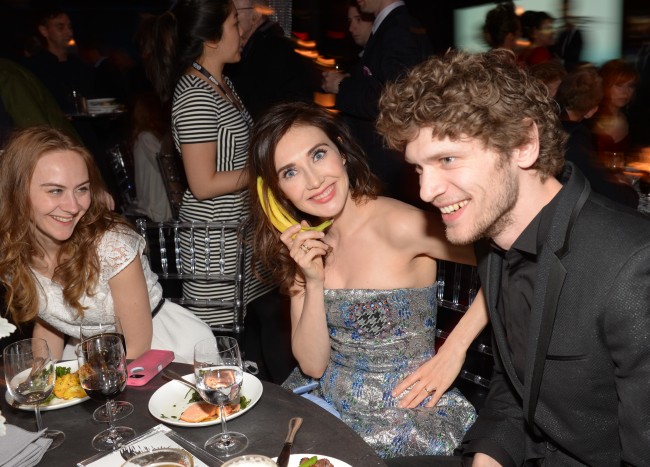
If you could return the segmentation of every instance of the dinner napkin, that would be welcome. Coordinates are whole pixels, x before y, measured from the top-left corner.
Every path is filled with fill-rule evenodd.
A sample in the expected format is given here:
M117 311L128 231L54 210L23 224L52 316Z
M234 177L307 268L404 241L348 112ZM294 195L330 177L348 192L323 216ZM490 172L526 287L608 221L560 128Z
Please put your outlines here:
M45 430L38 432L31 432L13 425L6 425L6 434L0 437L0 466L5 467L29 467L37 465L51 444L53 440L41 436Z

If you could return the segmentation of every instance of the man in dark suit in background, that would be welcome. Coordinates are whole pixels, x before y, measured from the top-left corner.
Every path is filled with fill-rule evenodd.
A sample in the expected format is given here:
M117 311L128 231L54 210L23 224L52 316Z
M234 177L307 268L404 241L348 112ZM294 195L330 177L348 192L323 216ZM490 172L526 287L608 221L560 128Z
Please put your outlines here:
M452 53L433 58L411 70L405 79L387 87L380 102L379 130L393 147L406 148L406 158L420 174L420 197L440 210L449 241L459 244L476 242L479 273L488 305L495 343L495 366L488 398L474 426L467 433L462 444L464 461L474 466L569 465L609 466L646 465L650 456L650 270L650 219L592 192L582 172L564 160L565 136L547 91L516 65L513 53L502 49L482 54Z
M310 71L305 60L295 52L293 42L284 36L284 32L279 24L268 17L272 13L267 0L234 0L238 15L242 38L241 45L241 59L238 63L230 64L225 68L225 73L233 82L236 90L254 120L264 111L274 104L285 101L298 101L311 102L313 98Z
M424 28L409 13L403 1L393 0L357 0L361 11L375 16L372 33L364 49L359 66L348 75L336 71L324 72L323 77L323 89L328 92L337 94L336 105L350 126L354 135L367 153L371 169L385 184L385 194L407 201L411 201L404 182L405 170L402 154L387 149L374 127L378 112L377 105L380 94L385 84L394 81L414 65L424 60L431 52L431 46Z
M93 82L94 78L92 68L81 61L79 57L70 53L70 42L73 37L73 30L70 18L66 12L57 6L50 6L37 11L35 21L37 31L43 46L41 50L25 60L23 65L36 75L50 91L65 113L75 113L79 111L75 106L75 96L90 97L94 91Z

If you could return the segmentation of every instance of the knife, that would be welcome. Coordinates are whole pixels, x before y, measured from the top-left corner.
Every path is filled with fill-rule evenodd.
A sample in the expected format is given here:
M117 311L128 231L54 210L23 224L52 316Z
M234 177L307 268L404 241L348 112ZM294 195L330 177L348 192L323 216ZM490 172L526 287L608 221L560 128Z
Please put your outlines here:
M279 467L287 467L289 460L293 443L294 438L303 421L303 419L299 417L293 417L289 422L289 428L287 436L283 447L277 459L277 463Z

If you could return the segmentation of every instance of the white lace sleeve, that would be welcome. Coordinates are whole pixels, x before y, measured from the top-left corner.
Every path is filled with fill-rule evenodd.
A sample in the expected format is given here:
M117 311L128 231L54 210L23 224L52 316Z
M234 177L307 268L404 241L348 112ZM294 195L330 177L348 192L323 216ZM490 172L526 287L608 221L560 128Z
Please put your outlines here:
M134 231L124 226L118 226L111 230L106 232L99 243L98 252L100 263L100 275L102 281L107 281L116 275L134 260L138 254L142 254L144 247L144 239Z

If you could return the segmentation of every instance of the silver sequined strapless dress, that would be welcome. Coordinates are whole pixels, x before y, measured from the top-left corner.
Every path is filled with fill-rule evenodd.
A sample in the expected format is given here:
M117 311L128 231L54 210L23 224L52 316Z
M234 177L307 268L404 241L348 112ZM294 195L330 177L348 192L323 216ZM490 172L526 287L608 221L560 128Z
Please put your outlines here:
M320 395L340 413L343 420L370 444L382 458L428 454L449 456L459 444L464 434L477 417L474 408L457 389L448 390L434 408L423 407L428 399L415 409L397 408L398 398L392 397L391 392L400 381L434 355L436 320L436 295L437 285L425 288L380 290L344 289L329 289L325 291L325 302L331 345L330 363L320 381ZM293 374L284 386L291 386L291 380L299 375Z

